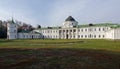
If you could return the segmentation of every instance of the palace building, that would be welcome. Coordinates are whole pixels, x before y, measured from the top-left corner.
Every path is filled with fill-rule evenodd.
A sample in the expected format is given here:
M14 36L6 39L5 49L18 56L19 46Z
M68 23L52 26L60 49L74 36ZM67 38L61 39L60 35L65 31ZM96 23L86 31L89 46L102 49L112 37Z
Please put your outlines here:
M71 16L69 16L63 23L63 25L58 27L49 27L37 29L34 30L29 32L17 32L17 27L16 23L14 23L13 19L9 24L8 22L7 29L7 33L8 39L34 39L36 38L41 39L120 39L120 24L103 23L99 24L93 24L79 25L77 21Z

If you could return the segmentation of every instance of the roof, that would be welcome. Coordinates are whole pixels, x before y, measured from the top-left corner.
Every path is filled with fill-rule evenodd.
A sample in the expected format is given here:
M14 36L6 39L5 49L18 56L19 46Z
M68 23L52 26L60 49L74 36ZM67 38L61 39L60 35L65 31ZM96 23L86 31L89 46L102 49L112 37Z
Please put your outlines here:
M39 29L60 29L61 28L60 26L57 26L57 27L42 27L42 28L39 28ZM38 29L37 29L38 30Z
M75 21L75 19L71 16L70 16L64 21Z
M8 23L15 24L13 17L12 20L9 20Z
M94 24L90 25L90 24L79 25L75 28L80 28L93 27L107 27L116 28L120 28L120 24L107 23L100 23L98 24ZM40 28L41 30L45 29L43 30L48 29L59 29L63 28L59 26L57 27L49 27L51 28L46 27ZM37 30L39 30L38 28Z
M92 26L88 25L90 24L82 25L78 25L79 29L80 28L83 27L81 28L86 27L107 27L116 28L120 27L120 24L116 24L108 23L102 23L98 24L92 24Z
M27 31L23 30L20 32L17 33L26 33L37 34L41 34L41 33L34 31Z

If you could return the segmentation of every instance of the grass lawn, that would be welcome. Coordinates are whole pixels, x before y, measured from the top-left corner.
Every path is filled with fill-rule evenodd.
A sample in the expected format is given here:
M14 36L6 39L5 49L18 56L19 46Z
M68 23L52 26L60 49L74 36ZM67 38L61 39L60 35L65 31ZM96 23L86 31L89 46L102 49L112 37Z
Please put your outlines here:
M0 42L0 69L120 69L120 40L96 40L87 39L77 40L49 40L51 39L40 40L36 39L32 40L27 39L23 40L5 40L1 39Z

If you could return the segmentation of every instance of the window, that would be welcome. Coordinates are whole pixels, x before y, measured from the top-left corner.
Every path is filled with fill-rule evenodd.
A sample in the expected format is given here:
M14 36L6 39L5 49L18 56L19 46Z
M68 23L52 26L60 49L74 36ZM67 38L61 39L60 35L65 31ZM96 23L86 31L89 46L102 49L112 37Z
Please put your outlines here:
M99 28L99 31L101 31L101 28Z
M75 34L74 37L75 39Z
M103 31L105 31L105 28L103 28Z
M101 36L102 35L99 35L99 39Z
M16 30L13 31L16 33Z
M68 30L65 31L68 32Z
M92 31L92 28L90 28L89 31Z
M48 29L48 34L50 32Z
M83 29L81 29L81 32L83 32Z
M83 38L83 35L81 35L81 38Z
M94 35L94 38L96 38L96 35Z
M84 30L87 31L87 29Z
M73 26L73 23L72 24Z
M103 35L103 39L105 36L106 35Z
M61 33L61 30L59 30L59 33Z
M96 31L96 28L93 30Z
M16 39L16 34L15 37Z
M78 38L80 38L80 35L78 35Z
M85 38L87 38L87 35L85 35Z
M91 33L89 37L91 38L92 37Z
M74 31L75 32L76 32L75 28Z
M25 35L23 35L23 38L25 38Z

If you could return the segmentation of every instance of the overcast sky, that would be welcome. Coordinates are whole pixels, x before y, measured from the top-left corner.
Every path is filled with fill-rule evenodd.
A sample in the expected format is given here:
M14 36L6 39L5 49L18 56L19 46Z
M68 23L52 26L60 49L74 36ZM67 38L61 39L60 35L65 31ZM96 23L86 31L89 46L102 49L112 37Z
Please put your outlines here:
M42 26L61 26L65 19L70 15L74 17L79 23L80 24L97 23L104 23L109 22L116 23L120 23L120 0L0 0L0 20L7 20L12 18L12 16L16 19L20 21L25 22L29 24L35 25L40 24Z

